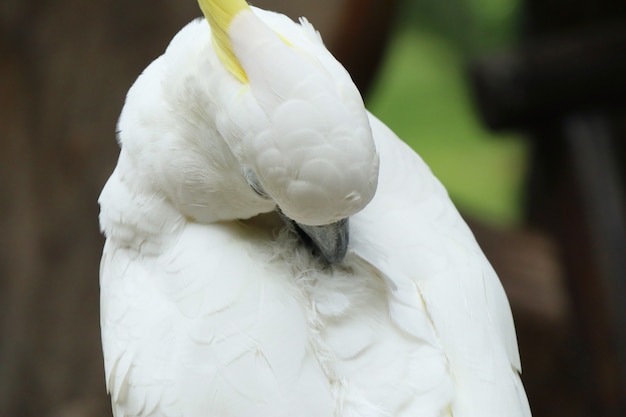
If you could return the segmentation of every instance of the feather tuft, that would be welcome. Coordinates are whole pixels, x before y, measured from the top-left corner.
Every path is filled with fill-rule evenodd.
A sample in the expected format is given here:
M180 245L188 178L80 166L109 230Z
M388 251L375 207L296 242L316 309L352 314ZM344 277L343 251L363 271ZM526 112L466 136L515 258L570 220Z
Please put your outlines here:
M242 83L247 83L248 79L245 71L238 60L233 51L231 42L229 37L228 30L232 21L236 15L245 10L251 10L246 1L242 0L198 0L200 7L212 30L212 38L216 53L229 72L237 78Z

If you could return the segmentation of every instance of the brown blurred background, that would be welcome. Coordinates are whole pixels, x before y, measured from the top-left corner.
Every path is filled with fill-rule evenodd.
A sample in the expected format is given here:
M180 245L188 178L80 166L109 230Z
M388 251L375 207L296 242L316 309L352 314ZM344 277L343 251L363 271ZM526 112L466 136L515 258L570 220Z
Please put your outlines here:
M163 51L173 34L199 13L196 1L155 0L84 2L72 0L4 0L0 5L0 97L2 101L0 124L5 129L0 152L0 416L111 416L105 391L99 332L98 269L103 239L98 230L98 194L115 165L118 149L113 134L126 92L141 70ZM516 50L478 60L468 55L468 84L473 84L478 112L491 128L517 130L531 138L524 224L500 228L470 217L469 222L504 283L516 316L526 385L535 416L624 416L623 307L623 264L626 253L623 237L623 201L614 186L603 194L585 194L594 184L612 182L623 191L623 124L623 100L608 111L599 103L614 98L582 92L595 97L593 118L558 101L540 113L547 116L538 121L532 109L547 101L542 97L519 97L506 79L513 74L530 89L546 90L536 84L538 68L554 68L557 76L562 69L562 54L554 59L537 44L521 54ZM366 96L383 59L392 27L411 1L341 0L265 0L252 3L297 17L305 14L322 33L328 46L347 67ZM537 17L559 15L544 8L555 3L571 12L560 20L570 22L623 16L624 7L573 11L583 2L552 2L526 1L526 40L540 40L552 28L566 24ZM603 174L597 159L576 156L591 154L581 133L571 142L567 132L587 132L594 127L609 139L604 154L617 157L616 170ZM574 50L575 58L592 48L566 39L549 44L548 51ZM624 34L619 30L595 36L620 52ZM462 13L463 0L449 2L449 13ZM564 96L562 102L588 103L588 98ZM619 76L606 90L622 93ZM584 204L591 199L607 203L599 208ZM577 32L579 27L572 24L564 33ZM610 245L604 246L608 226ZM597 218L606 218L614 223L599 222ZM574 80L580 74L565 74ZM590 149L599 149L594 139ZM608 261L598 254L607 253Z

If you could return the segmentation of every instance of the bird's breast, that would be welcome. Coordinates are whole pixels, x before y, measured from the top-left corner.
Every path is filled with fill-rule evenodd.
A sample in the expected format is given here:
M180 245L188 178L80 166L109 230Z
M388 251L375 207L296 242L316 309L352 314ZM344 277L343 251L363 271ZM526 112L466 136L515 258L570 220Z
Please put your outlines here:
M106 337L105 354L109 363L125 363L123 357L131 357L135 362L128 372L117 372L122 384L141 387L145 381L155 381L168 387L175 386L180 396L179 407L183 415L196 417L209 410L229 410L230 415L245 416L271 415L332 416L352 411L354 415L364 415L367 410L380 410L367 415L401 415L413 402L420 403L415 395L418 390L429 392L447 377L445 362L439 350L408 337L396 328L389 318L387 283L373 267L351 253L341 265L328 268L304 246L293 232L282 230L274 237L259 225L229 222L210 225L189 224L184 230L179 241L166 256L139 264L126 260L117 275L103 284L103 333ZM128 390L130 396L148 395L140 389ZM133 335L122 341L114 340L116 334ZM145 342L161 335L168 341ZM153 288L141 291L138 287L147 285ZM145 399L135 399L134 403L145 404ZM114 292L116 301L106 299ZM150 334L141 336L145 329L151 329ZM156 363L149 358L161 358Z

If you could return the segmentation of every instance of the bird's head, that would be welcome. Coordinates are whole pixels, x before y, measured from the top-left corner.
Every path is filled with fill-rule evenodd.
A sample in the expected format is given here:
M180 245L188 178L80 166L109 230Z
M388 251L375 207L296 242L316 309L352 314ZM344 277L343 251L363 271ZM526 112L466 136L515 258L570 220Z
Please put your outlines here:
M161 129L158 146L165 160L158 170L165 192L183 214L202 222L250 217L277 208L281 214L297 223L330 262L336 262L345 256L347 241L347 218L364 208L374 196L378 177L378 157L361 96L345 70L325 48L317 32L305 21L297 24L282 15L250 8L244 0L198 0L207 22L193 22L175 37L163 57L144 73L143 78L159 79L140 89L141 77L132 88L120 121L120 137L124 146L125 130L137 123L141 113L154 118ZM145 106L158 106L157 101L165 102L168 111L149 116L149 111L127 109L132 98L147 90L153 91L140 100ZM146 154L146 140L134 146Z

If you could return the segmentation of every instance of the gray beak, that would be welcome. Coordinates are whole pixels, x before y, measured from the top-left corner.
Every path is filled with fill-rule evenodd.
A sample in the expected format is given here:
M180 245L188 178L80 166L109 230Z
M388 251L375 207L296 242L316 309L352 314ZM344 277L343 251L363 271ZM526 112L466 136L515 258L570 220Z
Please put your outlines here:
M309 226L296 223L297 227L309 237L312 243L319 251L326 261L330 264L334 264L343 260L346 254L349 241L349 218L344 218L334 223L320 226Z
M318 226L312 226L300 224L288 218L278 210L285 222L293 224L296 228L305 242L309 243L320 252L324 259L330 264L334 264L343 260L346 254L349 240L349 219L345 218L331 224Z

